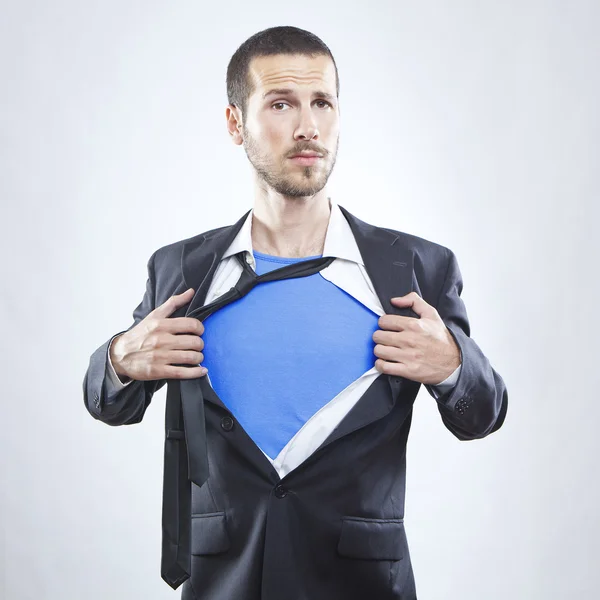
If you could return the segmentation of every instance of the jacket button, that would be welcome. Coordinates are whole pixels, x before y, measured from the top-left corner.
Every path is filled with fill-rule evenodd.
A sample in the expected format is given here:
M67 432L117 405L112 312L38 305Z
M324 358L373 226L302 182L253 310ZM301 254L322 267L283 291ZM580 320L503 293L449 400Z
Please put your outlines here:
M286 489L280 484L276 486L274 491L277 498L284 498L287 494L288 493Z
M221 423L221 427L226 431L231 431L234 425L234 421L230 416L226 416L222 418Z

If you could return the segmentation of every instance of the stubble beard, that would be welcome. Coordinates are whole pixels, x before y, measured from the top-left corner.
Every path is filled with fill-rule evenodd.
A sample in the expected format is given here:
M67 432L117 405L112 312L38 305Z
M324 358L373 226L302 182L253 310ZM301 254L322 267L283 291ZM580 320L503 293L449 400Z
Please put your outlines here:
M286 168L292 165L289 158L283 158L284 164L278 169L268 157L263 154L255 140L246 131L243 143L247 156L259 177L276 192L287 197L306 197L313 196L322 190L325 186L335 165L337 150L330 168L324 172L320 172L320 165L306 166L302 169L297 171L301 178L285 173Z

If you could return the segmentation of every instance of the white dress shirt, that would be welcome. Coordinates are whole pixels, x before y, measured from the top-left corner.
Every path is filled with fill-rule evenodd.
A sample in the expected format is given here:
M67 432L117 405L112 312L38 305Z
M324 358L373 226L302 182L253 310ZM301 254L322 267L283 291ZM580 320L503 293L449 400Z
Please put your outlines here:
M330 199L331 211L322 255L337 257L330 265L319 272L321 276L349 294L380 317L385 313L366 270L352 231L337 203ZM307 420L280 452L274 460L262 451L278 473L282 477L298 466L316 450L351 409L377 377L382 374L374 366L345 388ZM253 210L251 210L241 228L222 258L215 272L205 300L205 305L211 303L235 285L243 270L233 255L243 251L247 261L255 270L251 232ZM109 384L106 391L109 402L122 389L133 382L122 383L108 358ZM450 376L433 389L440 395L451 389L458 379L461 367L461 364ZM206 376L210 380L210 372ZM374 354L373 361L377 358Z

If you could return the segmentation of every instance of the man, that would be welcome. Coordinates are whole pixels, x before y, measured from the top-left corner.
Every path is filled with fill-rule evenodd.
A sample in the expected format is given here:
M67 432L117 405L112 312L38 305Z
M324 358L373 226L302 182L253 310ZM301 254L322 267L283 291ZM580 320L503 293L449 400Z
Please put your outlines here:
M416 589L404 525L405 455L413 402L422 383L435 399L444 425L460 440L481 439L501 427L507 410L507 387L471 337L466 311L461 299L462 279L455 256L448 248L403 232L368 225L329 198L325 187L336 161L340 128L339 83L335 62L327 46L312 33L292 27L274 27L250 37L234 54L227 70L227 129L234 143L243 146L255 172L254 208L234 223L158 249L149 259L147 288L129 329L112 337L93 353L84 382L84 399L91 416L111 425L140 423L154 393L166 383L188 383L185 402L196 412L184 413L184 432L167 427L166 454L178 447L180 463L165 463L165 494L183 483L176 470L195 466L198 438L205 436L209 476L198 485L191 475L191 506L176 499L185 510L174 528L184 530L189 519L190 538L173 549L167 535L162 553L187 556L176 575L162 575L174 588L182 583L183 600L312 600L415 599ZM256 276L316 260L317 272L256 284ZM234 299L202 319L192 316L231 293ZM240 293L242 274L255 285Z

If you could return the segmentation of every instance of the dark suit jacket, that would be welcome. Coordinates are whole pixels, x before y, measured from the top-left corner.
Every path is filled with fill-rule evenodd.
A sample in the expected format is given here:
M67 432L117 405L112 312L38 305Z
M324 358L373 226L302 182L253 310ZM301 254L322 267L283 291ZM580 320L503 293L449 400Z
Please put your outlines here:
M404 525L406 443L411 423L413 403L421 384L405 378L381 374L320 447L303 463L282 479L211 388L206 378L200 378L205 405L210 477L202 487L192 484L192 573L182 586L182 600L414 600L416 589ZM459 346L462 359L461 373L454 388L436 400L444 426L461 441L486 437L501 427L507 411L507 391L503 380L471 337L466 310L460 295L463 283L455 255L446 247L404 232L369 225L340 207L352 229L372 283L386 313L417 316L411 309L393 307L389 298L415 291L437 310ZM133 311L134 326L168 298L193 286L196 291L192 302L171 315L178 318L202 305L220 258L241 227L248 212L233 225L218 228L158 249L149 260L145 297ZM95 419L114 426L141 422L154 394L167 380L134 382L122 391L114 404L104 404L103 391L107 376L107 348L114 335L93 353L82 385L86 408Z

